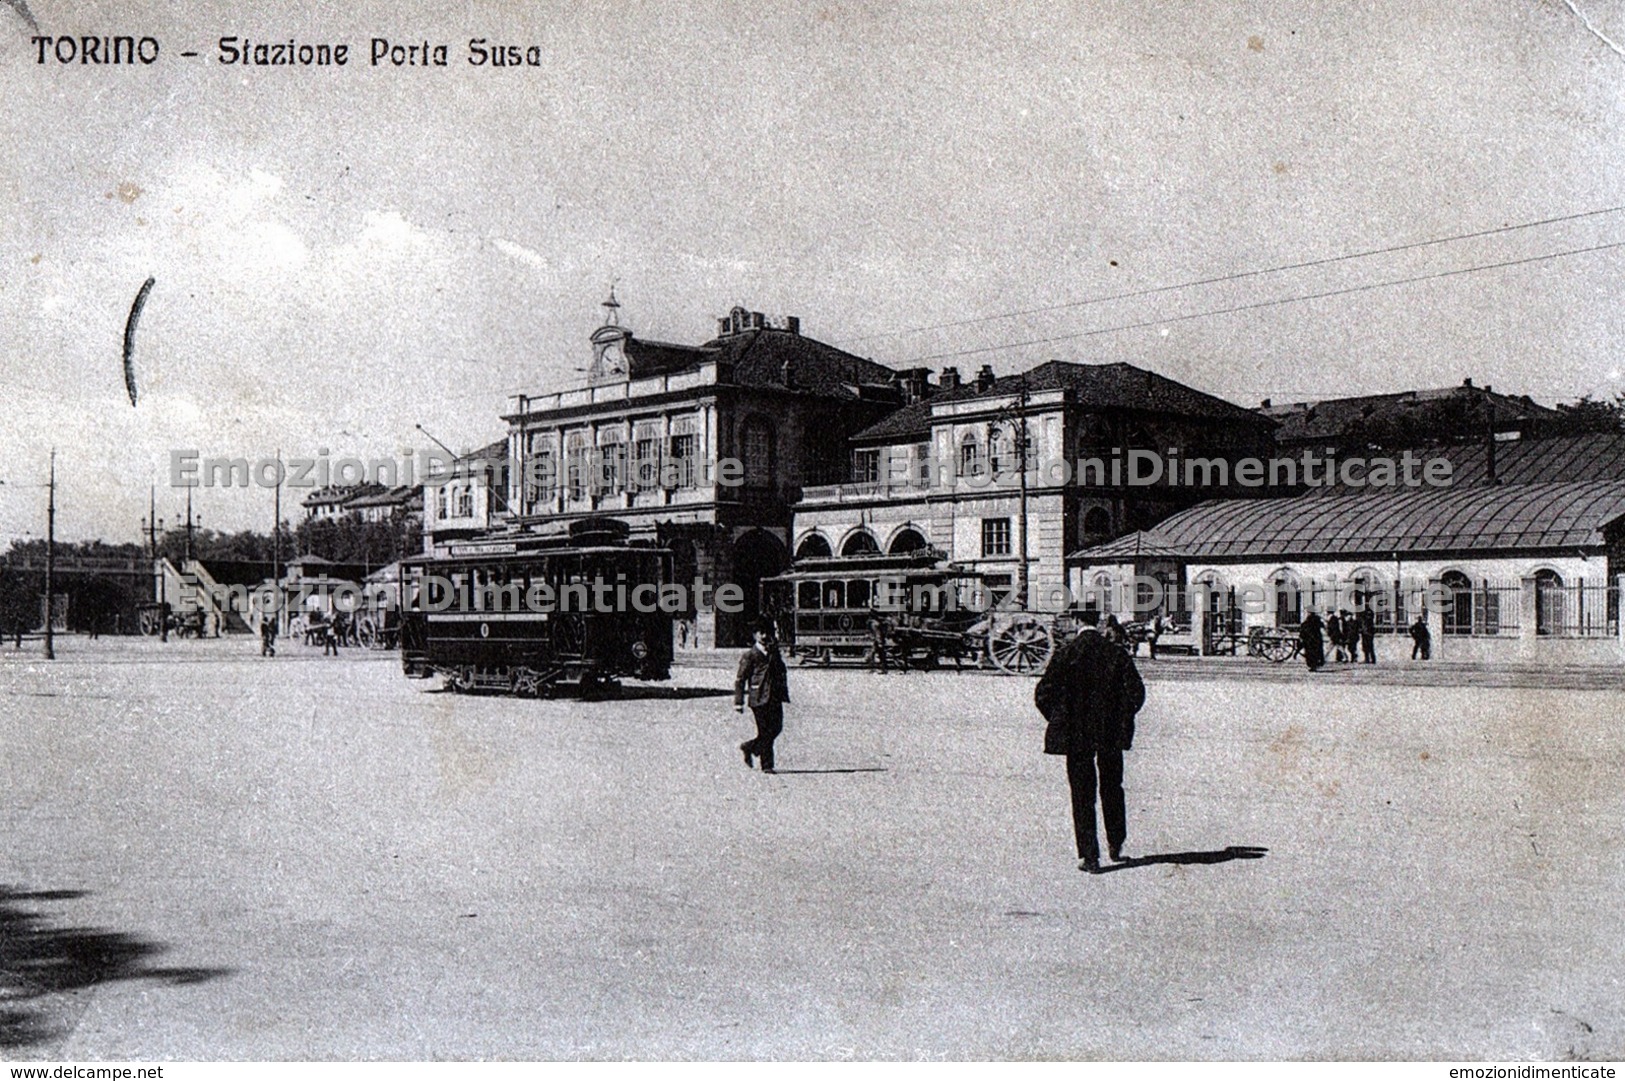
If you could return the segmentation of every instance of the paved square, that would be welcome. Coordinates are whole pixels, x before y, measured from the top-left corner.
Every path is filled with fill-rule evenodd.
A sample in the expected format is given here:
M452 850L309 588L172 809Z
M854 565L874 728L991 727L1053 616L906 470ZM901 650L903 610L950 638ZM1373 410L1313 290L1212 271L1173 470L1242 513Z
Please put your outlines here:
M1395 686L1281 673L1269 681L1183 676L1171 661L1154 671L1127 777L1132 865L1095 878L1075 870L1062 763L1043 756L1031 681L968 673L896 676L795 669L778 777L747 772L735 748L748 727L730 708L730 673L713 662L612 703L538 702L451 695L403 678L389 655L297 650L263 661L249 642L69 641L55 665L0 653L0 1057L105 1058L1105 1057L1115 1058L1625 1057L1625 940L1619 915L1625 875L1625 720L1617 691ZM1259 859L1225 858L1243 845L1267 850Z

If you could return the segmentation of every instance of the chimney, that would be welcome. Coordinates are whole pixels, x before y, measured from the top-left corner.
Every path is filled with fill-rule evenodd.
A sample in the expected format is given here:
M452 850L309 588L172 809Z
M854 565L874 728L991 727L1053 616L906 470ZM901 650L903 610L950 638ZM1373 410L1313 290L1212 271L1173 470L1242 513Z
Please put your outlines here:
M1265 409L1271 408L1272 403L1270 397L1262 399L1260 408Z
M726 337L730 332L730 326L728 317L718 317L718 337Z
M799 317L793 316L787 316L785 322L785 329L789 334L800 335L800 321Z
M1463 380L1463 386L1466 388L1473 388L1473 381L1471 377L1468 377Z
M758 330L764 329L766 325L765 315L761 312L750 312L750 325L751 329Z
M996 378L991 366L984 364L978 373L976 380L976 386L978 391L986 391L992 387Z
M950 366L942 369L939 378L939 386L941 390L946 391L956 390L960 385L960 377L957 367Z

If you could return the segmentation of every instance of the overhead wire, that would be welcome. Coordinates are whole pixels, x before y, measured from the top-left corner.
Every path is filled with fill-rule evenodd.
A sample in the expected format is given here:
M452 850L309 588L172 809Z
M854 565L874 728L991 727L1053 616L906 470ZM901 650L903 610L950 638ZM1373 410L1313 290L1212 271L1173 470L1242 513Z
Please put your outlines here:
M841 346L887 337L894 337L962 327L1155 295L1181 290L1310 268L1552 225L1625 211L1625 204L1498 227L1391 245L1338 255L1127 291L1060 303L840 339L832 343Z
M1243 304L1145 320L1053 336L925 355L916 358L909 363L953 358L1011 349L1016 349L1198 319L1375 290L1528 264L1625 247L1625 240L1609 243L1419 275Z

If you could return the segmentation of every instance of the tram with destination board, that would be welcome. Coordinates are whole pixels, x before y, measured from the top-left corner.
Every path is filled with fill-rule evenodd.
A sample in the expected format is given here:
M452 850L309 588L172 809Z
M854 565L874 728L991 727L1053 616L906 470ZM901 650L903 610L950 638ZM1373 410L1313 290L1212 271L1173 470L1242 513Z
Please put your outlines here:
M571 687L586 696L612 691L619 679L662 680L669 678L673 654L673 622L687 614L673 596L689 599L672 581L672 553L653 544L630 539L630 526L616 519L596 518L575 522L562 534L509 533L448 542L430 554L402 561L400 640L403 669L409 677L444 676L449 689L460 692L488 691L544 698Z

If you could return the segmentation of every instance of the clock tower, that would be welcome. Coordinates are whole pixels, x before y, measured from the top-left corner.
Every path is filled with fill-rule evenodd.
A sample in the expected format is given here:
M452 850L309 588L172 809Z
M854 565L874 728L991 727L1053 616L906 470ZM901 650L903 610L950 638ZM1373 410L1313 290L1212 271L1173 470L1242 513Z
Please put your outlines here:
M607 301L602 303L606 311L606 323L592 333L593 357L592 365L589 371L589 383L594 384L626 380L630 378L630 369L625 350L625 341L631 336L630 331L619 324L619 303L616 298L612 284Z

